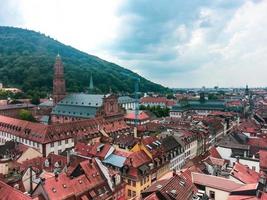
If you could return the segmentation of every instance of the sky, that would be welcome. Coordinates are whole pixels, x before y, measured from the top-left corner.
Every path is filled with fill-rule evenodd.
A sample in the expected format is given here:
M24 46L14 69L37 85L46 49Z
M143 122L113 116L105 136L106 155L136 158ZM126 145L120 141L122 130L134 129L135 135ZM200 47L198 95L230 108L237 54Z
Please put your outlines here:
M267 0L192 0L188 1L176 0L0 0L0 26L12 26L30 29L46 34L63 43L104 59L118 64L140 74L150 80L168 87L212 87L216 86L223 87L243 87L247 84L251 87L267 86Z

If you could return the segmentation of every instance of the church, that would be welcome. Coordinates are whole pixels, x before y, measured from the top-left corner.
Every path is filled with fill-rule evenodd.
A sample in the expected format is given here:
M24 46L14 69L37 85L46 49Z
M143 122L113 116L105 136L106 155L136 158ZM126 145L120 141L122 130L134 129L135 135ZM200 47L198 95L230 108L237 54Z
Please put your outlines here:
M111 122L113 121L122 120L125 112L124 109L119 106L118 101L118 97L114 94L109 94L105 95L99 94L93 94L77 93L67 94L66 89L64 75L64 68L61 58L58 54L54 66L53 93L53 108L51 114L51 123L64 123L73 121L82 120L98 117L103 117L107 121ZM90 84L91 91L93 87L92 77L91 75Z

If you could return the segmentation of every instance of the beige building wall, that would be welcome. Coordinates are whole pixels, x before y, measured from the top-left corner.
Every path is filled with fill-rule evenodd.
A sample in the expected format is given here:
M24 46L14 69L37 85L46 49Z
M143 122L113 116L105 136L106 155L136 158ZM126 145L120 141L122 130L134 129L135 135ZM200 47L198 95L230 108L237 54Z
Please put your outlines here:
M214 192L215 193L215 197L214 200L227 200L229 195L229 192L224 191L220 190L214 188L206 187L205 191L207 195L211 198L210 194L212 193L210 192Z
M19 163L21 163L27 160L28 160L38 157L42 157L42 153L37 150L30 147L17 159L18 164Z

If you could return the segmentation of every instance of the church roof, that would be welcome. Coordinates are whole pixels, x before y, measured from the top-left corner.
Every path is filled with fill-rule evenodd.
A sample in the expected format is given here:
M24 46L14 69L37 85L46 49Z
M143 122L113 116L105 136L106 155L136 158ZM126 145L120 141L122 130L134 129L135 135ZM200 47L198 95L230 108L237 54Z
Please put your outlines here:
M68 116L72 116L84 118L90 118L95 117L97 110L101 105L102 107L104 95L86 94L80 93L78 94L71 94L67 96L62 100L53 108L52 113L52 114Z
M52 114L58 115L69 116L85 118L92 118L96 116L96 114L97 108L95 107L84 106L66 105L58 105L54 107L52 111Z
M99 107L102 105L103 101L104 95L90 94L79 93L76 93L68 95L57 104L59 105L67 105L82 106L95 107Z

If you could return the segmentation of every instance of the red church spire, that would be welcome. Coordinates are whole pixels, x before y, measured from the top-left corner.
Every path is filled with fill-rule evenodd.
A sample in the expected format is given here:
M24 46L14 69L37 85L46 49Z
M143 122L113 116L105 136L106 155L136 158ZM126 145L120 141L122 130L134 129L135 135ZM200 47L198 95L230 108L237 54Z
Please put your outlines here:
M57 55L56 60L54 66L54 71L53 88L53 103L56 104L65 97L66 93L65 85L64 74L64 69L63 64L59 55Z

